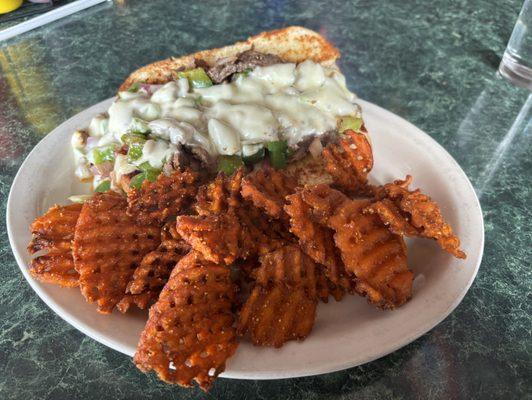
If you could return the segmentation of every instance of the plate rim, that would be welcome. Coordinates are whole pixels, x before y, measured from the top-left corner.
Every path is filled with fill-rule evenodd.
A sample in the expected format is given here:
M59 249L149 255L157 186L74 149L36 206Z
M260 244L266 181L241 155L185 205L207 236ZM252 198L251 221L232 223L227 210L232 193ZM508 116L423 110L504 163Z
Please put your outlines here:
M444 312L440 314L436 321L429 321L411 335L398 341L396 345L383 351L376 352L374 356L367 359L363 362L352 361L338 364L333 367L328 366L307 368L303 367L294 371L245 372L226 370L218 377L234 379L256 379L260 380L275 379L285 379L326 374L366 364L390 354L411 343L437 326L451 314L463 300L468 292L478 273L483 257L485 242L485 230L483 213L480 202L472 184L465 172L451 154L431 136L404 118L373 103L357 98L356 102L361 106L363 112L368 107L393 119L399 120L409 128L420 134L442 155L453 165L458 173L463 179L473 196L475 208L474 213L478 213L480 225L478 228L481 233L478 249L478 256L475 261L474 270L464 288ZM18 184L23 170L27 162L43 143L51 139L55 132L63 130L63 126L73 119L82 114L87 114L113 101L116 97L112 97L95 104L77 113L60 124L40 140L28 154L20 166L11 184L6 207L6 224L10 247L19 268L32 289L47 306L64 321L92 339L110 348L128 356L132 356L122 346L107 339L90 326L86 324L78 322L75 316L64 310L53 298L40 288L40 283L32 278L15 242L12 222L14 189Z

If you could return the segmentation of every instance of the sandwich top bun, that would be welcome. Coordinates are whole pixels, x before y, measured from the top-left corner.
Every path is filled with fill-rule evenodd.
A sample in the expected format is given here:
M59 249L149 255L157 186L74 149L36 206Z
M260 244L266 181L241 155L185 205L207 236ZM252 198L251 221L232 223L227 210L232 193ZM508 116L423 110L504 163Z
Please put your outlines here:
M119 91L127 90L134 82L143 82L149 84L165 84L173 79L172 72L178 69L184 69L193 68L198 60L210 66L214 65L220 59L233 56L251 49L263 53L267 53L275 55L287 62L297 63L309 60L326 65L332 65L340 56L339 50L317 32L298 26L293 26L285 28L262 33L231 45L215 49L206 50L180 57L171 57L167 59L155 62L140 68L132 73L128 77L120 87Z

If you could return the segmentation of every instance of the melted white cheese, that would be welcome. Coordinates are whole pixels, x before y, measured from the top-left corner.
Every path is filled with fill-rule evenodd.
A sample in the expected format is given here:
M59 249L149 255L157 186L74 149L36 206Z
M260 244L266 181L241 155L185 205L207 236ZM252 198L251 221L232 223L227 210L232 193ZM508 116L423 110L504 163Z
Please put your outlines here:
M240 152L241 148L240 141L240 137L238 131L216 119L213 118L209 120L208 125L209 137L218 153L222 155L233 155Z
M149 139L151 140L147 140L143 147L142 152L142 156L137 160L135 162L136 165L140 165L147 162L154 168L161 169L164 164L175 152L177 148L174 144L170 144L163 140L153 140Z
M289 146L294 147L307 136L314 135L318 136L335 129L339 117L359 114L354 95L346 88L344 76L334 67L325 67L310 60L297 65L291 63L279 64L263 67L257 67L247 74L239 74L230 82L205 88L191 89L188 80L183 78L160 86L152 86L148 89L142 88L136 92L120 92L118 98L109 108L108 114L95 117L91 122L88 130L89 136L94 138L90 143L100 146L116 143L120 146L122 136L135 128L134 117L146 122L151 131L144 146L142 157L134 163L139 166L142 162L148 162L155 168L160 168L181 145L200 147L213 157L220 155L250 155L268 142L283 139L287 141ZM130 169L125 158L118 155L116 163L121 165L117 174ZM78 141L73 141L74 148L79 146ZM83 164L83 157L79 156L79 164Z

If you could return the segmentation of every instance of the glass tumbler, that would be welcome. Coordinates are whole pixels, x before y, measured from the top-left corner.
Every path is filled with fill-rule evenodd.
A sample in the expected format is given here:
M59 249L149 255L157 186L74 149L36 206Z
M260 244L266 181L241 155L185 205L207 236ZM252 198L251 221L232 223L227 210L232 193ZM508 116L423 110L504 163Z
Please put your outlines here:
M520 13L505 51L500 64L499 69L500 74L516 85L532 90L532 0L525 0L523 7Z

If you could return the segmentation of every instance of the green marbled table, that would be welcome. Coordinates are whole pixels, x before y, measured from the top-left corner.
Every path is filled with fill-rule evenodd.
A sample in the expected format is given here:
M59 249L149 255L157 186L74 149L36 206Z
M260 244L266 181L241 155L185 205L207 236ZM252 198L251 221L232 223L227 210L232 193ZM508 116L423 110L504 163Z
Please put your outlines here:
M126 0L126 6L108 2L0 44L0 190L2 227L0 234L0 399L107 399L188 398L273 399L515 399L532 398L531 273L532 113L532 94L514 87L496 75L496 70L522 3L518 0L413 0L336 2L281 1L187 2ZM129 358L89 339L60 319L43 303L24 280L14 260L5 231L5 210L8 191L17 169L33 146L56 125L96 102L112 96L128 72L154 60L227 44L261 31L298 23L321 32L333 41L344 53L340 63L351 89L363 98L395 112L429 133L455 157L471 179L482 204L486 226L485 255L477 278L461 305L440 325L407 347L372 363L340 372L320 376L278 381L247 381L219 379L210 394L168 386L136 370Z

